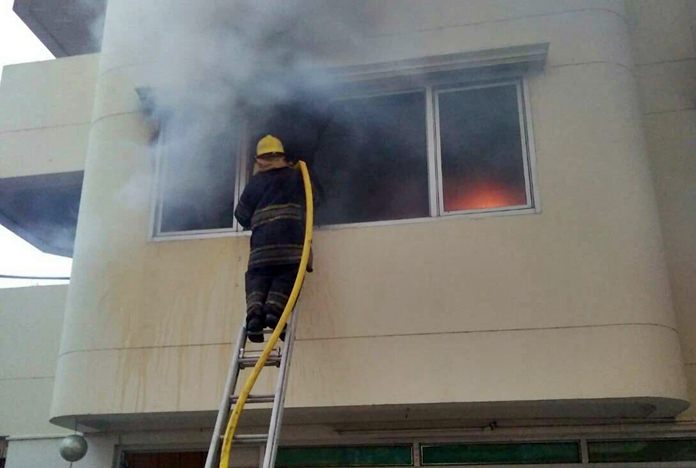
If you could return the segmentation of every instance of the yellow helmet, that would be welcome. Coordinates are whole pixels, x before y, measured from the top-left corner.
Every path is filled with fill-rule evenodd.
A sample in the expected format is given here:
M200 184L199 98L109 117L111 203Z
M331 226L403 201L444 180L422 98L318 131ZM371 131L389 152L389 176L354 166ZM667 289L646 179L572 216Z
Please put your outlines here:
M259 140L257 146L256 157L266 154L271 153L277 153L284 154L284 148L282 142L277 138L269 134Z

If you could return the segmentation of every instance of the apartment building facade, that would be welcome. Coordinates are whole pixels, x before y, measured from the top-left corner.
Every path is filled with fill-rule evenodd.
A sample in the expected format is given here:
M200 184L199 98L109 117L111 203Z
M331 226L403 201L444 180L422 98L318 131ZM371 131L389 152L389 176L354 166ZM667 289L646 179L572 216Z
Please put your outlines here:
M690 0L400 0L365 0L342 6L320 1L292 27L324 35L335 40L301 42L311 60L326 105L307 118L306 96L267 118L229 116L209 133L215 140L194 156L180 147L203 139L180 139L205 112L185 118L150 120L142 89L158 90L151 68L164 48L147 15L159 10L168 22L183 9L165 0L143 9L126 0L109 1L100 52L6 68L0 88L0 185L3 223L46 250L74 255L70 285L0 290L1 341L0 424L8 467L71 466L58 455L57 441L76 431L85 435L90 449L76 467L201 466L243 311L248 237L230 215L250 174L249 143L271 129L309 161L323 192L314 244L315 269L302 291L279 466L400 466L536 464L542 466L630 466L634 463L696 466L694 321L696 262L694 191L696 184L696 5ZM180 54L204 54L196 32L183 28ZM258 466L259 447L242 448L233 466ZM249 410L241 424L247 430L263 424L269 410ZM219 77L204 74L189 96L206 96ZM205 1L195 7L197 18L215 19L219 5ZM272 389L272 377L258 384Z

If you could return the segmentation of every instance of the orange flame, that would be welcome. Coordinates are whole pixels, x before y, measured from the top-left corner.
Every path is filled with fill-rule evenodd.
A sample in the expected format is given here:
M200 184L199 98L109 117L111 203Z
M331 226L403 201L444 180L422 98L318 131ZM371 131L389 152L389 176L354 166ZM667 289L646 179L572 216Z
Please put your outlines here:
M523 188L507 186L490 182L480 182L472 184L457 184L457 190L449 190L445 195L444 205L446 211L457 211L494 208L510 206L523 205L527 203L525 190Z

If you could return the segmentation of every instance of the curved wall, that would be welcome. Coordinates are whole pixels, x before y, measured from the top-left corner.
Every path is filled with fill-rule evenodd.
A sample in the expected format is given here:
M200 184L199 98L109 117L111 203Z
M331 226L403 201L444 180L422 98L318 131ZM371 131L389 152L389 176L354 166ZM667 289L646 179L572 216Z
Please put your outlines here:
M334 51L332 65L376 62L543 42L551 43L546 70L528 77L541 209L538 214L502 217L437 219L424 223L318 231L315 239L316 271L307 281L287 403L288 407L445 403L548 401L651 401L647 416L673 415L687 407L685 381L667 283L654 194L648 170L635 88L626 19L619 2L570 0L525 2L460 1L410 2L390 11L382 0L363 3L374 23L358 48ZM149 136L132 89L147 80L142 64L148 54L146 40L136 52L115 33L125 2L110 0L75 248L74 272L68 300L52 410L57 421L70 415L210 411L217 407L233 339L243 311L243 275L248 252L247 237L148 242L153 161L147 146Z

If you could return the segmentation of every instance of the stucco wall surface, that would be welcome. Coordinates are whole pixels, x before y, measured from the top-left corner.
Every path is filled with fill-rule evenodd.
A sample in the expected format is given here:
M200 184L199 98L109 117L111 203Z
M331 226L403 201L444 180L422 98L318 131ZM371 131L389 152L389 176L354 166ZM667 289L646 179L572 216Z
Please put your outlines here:
M660 229L642 131L627 22L621 1L454 1L422 2L408 0L397 10L378 0L361 3L380 22L365 34L360 48L336 50L327 64L368 63L542 42L550 42L547 68L528 77L541 213L521 216L437 219L424 223L318 231L315 237L316 271L308 280L302 299L297 348L287 406L626 398L648 397L674 402L667 414L685 407L686 389L663 255ZM229 346L243 315L243 278L248 250L246 236L162 242L149 241L150 197L153 181L153 157L147 145L149 135L130 91L144 80L138 65L148 50L134 52L115 39L108 15L76 243L73 273L51 415L211 410L215 408L228 363ZM109 14L117 19L122 3L111 0Z
M98 54L91 54L60 59L5 67L0 88L0 178L83 170L86 153L90 122L94 103L94 86L98 63Z
M63 318L67 286L41 286L11 289L0 289L0 354L0 426L0 436L18 436L52 434L60 434L66 431L48 423L49 410Z
M6 468L33 468L40 467L71 468L73 464L61 458L59 451L60 438L44 438L40 439L18 439L10 440L8 447L8 454L6 462ZM87 435L88 451L80 461L73 463L81 468L110 468L114 466L115 448L117 441L115 437L108 435L103 436L97 435Z
M70 463L61 458L58 450L59 438L45 438L47 439L29 440L23 440L11 441L8 445L8 453L6 463L6 468L33 468L39 466L69 467Z
M689 382L691 401L696 400L696 287L696 209L696 73L696 34L695 21L696 3L689 0L668 0L664 1L632 1L628 4L635 46L636 72L640 90L645 134L651 162L669 270L671 289ZM693 420L696 416L693 408L682 418Z

